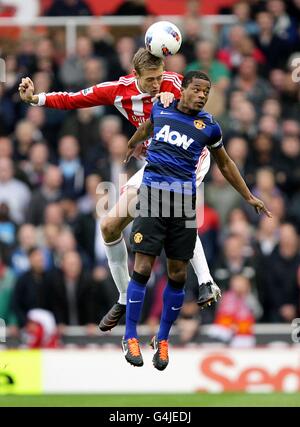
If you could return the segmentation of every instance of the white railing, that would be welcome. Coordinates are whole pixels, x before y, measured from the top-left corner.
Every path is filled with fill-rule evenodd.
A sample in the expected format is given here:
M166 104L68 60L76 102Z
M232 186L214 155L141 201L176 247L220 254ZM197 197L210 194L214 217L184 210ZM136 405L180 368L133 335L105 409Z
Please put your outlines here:
M103 16L101 17L37 17L30 21L25 21L21 18L7 17L0 18L0 27L25 27L23 28L44 26L49 27L65 27L66 35L66 50L67 56L75 51L78 26L87 26L95 24L102 25L106 25L116 27L137 27L141 26L146 18L145 16ZM212 25L219 25L232 24L236 22L236 17L233 15L207 15L198 19L205 24ZM178 15L158 16L158 20L168 20L182 27L184 17Z

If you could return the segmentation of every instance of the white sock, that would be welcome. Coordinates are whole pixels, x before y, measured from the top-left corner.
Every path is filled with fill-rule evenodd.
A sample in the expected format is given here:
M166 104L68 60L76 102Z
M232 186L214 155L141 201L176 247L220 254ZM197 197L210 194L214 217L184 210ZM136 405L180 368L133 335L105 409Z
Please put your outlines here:
M191 259L191 263L193 267L195 273L197 277L199 286L209 281L213 281L209 269L204 252L201 241L198 235L197 235L193 258Z
M118 240L110 243L105 243L105 249L111 273L120 295L118 301L121 305L122 304L126 305L126 300L127 290L130 278L128 268L128 257L126 245L122 235Z

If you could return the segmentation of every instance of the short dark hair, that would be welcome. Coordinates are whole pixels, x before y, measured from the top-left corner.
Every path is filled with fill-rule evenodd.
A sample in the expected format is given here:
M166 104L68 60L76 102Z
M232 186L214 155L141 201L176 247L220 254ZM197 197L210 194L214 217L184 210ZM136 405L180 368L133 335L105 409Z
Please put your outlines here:
M183 88L187 88L190 83L192 82L193 78L206 80L207 81L211 84L211 81L208 75L205 73L199 70L195 70L197 71L190 71L185 74L183 79L182 82L182 86Z

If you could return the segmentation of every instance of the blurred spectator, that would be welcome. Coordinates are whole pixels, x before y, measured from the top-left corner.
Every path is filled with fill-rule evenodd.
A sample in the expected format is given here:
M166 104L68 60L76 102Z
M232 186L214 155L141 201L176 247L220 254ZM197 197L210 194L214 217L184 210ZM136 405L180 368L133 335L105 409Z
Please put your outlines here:
M274 24L274 28L273 30L275 35L281 39L286 41L290 48L290 49L295 45L296 48L296 42L299 41L299 36L297 33L297 21L292 17L287 14L286 9L286 5L284 1L280 0L269 0L267 3L267 9L273 16L275 20Z
M172 71L177 73L183 75L186 67L186 62L185 58L182 53L178 53L175 55L171 55L167 56L165 60L166 68L167 71Z
M265 134L269 136L276 142L278 142L280 135L280 123L271 115L264 115L259 119L258 126L258 131Z
M226 149L229 155L233 161L234 161L243 177L244 175L247 179L247 162L249 154L249 148L246 139L240 136L235 136L230 138L227 142Z
M49 158L49 151L47 145L44 143L36 143L29 149L28 161L23 161L21 169L25 174L27 183L34 189L41 186L43 184L45 175L49 164L48 162Z
M98 123L97 142L94 147L91 147L87 152L86 160L89 166L89 171L95 172L99 168L100 170L107 161L108 151L108 147L113 136L122 132L122 119L118 116L110 114L101 118Z
M6 203L9 208L10 214L12 220L19 224L23 222L25 217L25 213L29 203L30 197L30 192L27 186L23 183L17 179L13 178L13 164L11 160L7 158L2 158L0 161L0 202Z
M250 57L254 59L257 64L265 64L265 58L263 54L255 45L253 41L250 37L238 33L240 31L239 27L233 27L232 32L236 32L237 34L231 37L232 39L232 44L226 49L221 49L218 53L218 59L228 66L228 67L232 72L236 72L242 61L244 57Z
M12 295L16 280L16 277L12 269L7 266L2 258L2 254L0 254L0 317L5 323L8 327L15 331L16 331L15 326L16 328L17 320L15 314L12 308Z
M84 158L88 163L89 159L89 155L91 151L97 149L99 120L96 113L98 109L96 106L96 109L92 107L93 108L85 108L79 109L72 113L65 121L61 131L61 136L71 135L77 138L80 146L80 150Z
M127 170L130 170L128 166L124 164L124 160L127 149L127 145L128 141L126 137L121 134L117 134L112 137L110 143L108 147L108 165L106 159L106 162L102 164L98 161L98 167L97 172L103 177L105 181L110 181L114 184L116 191L116 195L118 195L121 188L126 182L128 178Z
M44 175L44 181L41 187L33 192L31 198L30 204L27 213L27 221L35 225L39 225L43 223L44 217L44 213L46 206L50 203L55 202L59 200L61 196L62 175L59 168L53 165L49 165Z
M0 203L0 242L4 243L6 246L11 247L14 245L16 237L16 224L11 220L8 206L4 203Z
M265 11L261 11L256 15L256 20L258 27L258 34L253 37L257 47L262 51L266 59L265 68L266 75L272 68L283 68L289 54L290 50L286 42L282 39L277 36L274 32L274 18L271 13Z
M202 25L203 25L200 21L197 16L189 16L184 20L183 39L181 46L180 52L185 58L187 63L190 63L196 60L195 51L195 46L197 42L203 40L202 34L207 34L207 32L203 30ZM171 69L167 67L167 70L173 71Z
M37 242L37 236L35 227L30 224L22 224L18 231L18 244L12 253L11 258L11 265L14 273L18 276L29 270L30 266L29 258L28 257L28 253L32 248L36 246Z
M271 202L274 196L282 195L279 189L276 185L274 173L270 168L264 167L266 168L261 168L257 170L256 175L256 184L252 191L255 196L263 199L268 209L270 208ZM255 211L248 208L245 202L243 200L243 206L246 212L252 223L257 223L259 218Z
M61 203L52 202L47 205L44 211L44 224L46 225L51 224L61 228L64 226L64 221L63 210L60 204Z
M85 0L54 0L52 4L45 14L47 16L88 16L93 15L91 11Z
M27 314L32 308L39 308L50 309L51 300L50 299L50 290L46 281L46 276L44 268L43 252L38 247L33 247L28 252L30 266L30 270L20 275L15 286L13 297L13 306L18 320L18 324L21 328L26 324Z
M211 80L215 87L221 91L223 91L228 88L229 84L229 78L230 74L228 68L224 64L219 61L215 59L215 48L213 43L207 40L203 41L196 42L196 61L193 62L187 65L185 72L196 70L200 69L205 72L210 76Z
M102 181L101 177L97 174L91 174L86 177L85 184L86 193L83 197L78 200L78 207L80 212L85 214L92 213L94 212L96 203L95 201L97 198L97 188L101 181Z
M87 60L92 58L93 54L93 46L91 41L88 37L84 36L77 37L76 46L76 52L71 56L64 61L60 69L59 76L66 89L72 91L81 89L84 87L85 79L84 70L85 64Z
M255 279L256 275L255 268L255 262L254 258L245 253L244 240L241 235L229 235L224 241L222 253L215 265L214 276L213 276L222 290L228 290L231 276L236 274L244 276L251 281L252 292L256 292L256 284Z
M275 166L276 172L276 181L280 187L285 193L287 196L292 197L295 192L300 190L300 138L293 136L285 136L281 139L281 143L280 152Z
M84 80L85 78L84 86L86 87L90 87L98 84L104 81L106 77L106 72L104 62L99 58L90 58L85 62L84 67Z
M212 181L205 185L205 199L208 205L215 209L219 214L222 225L225 224L228 214L234 207L238 207L241 203L240 197L234 189L230 185L224 177L215 163L212 168Z
M227 46L222 49L218 50L217 58L227 66L231 71L236 71L240 65L242 61L244 56L249 56L253 58L257 63L264 63L265 61L264 55L262 53L254 44L251 38L247 36L245 31L243 27L239 25L235 25L230 28L229 34L229 42Z
M278 243L279 239L279 222L277 217L273 216L271 219L265 216L262 216L259 222L258 227L256 234L256 243L259 253L264 256L267 256L271 254Z
M63 255L61 269L53 272L50 277L52 285L51 289L52 297L52 306L56 321L60 328L61 333L65 325L87 325L92 323L96 323L96 302L93 296L93 289L90 279L87 274L83 272L81 259L77 252L73 251L69 251Z
M227 343L232 347L251 347L255 345L255 338L253 329L255 322L255 318L261 316L261 308L258 301L251 292L251 284L249 280L242 275L234 275L230 280L229 290L224 293L218 305L215 320L213 326L210 327L209 335L213 338L218 339Z
M21 161L26 160L29 154L29 151L33 143L41 140L42 136L41 132L35 127L33 123L27 120L23 120L18 122L16 126L15 135L15 145L14 160Z
M250 102L245 100L246 101L240 101L238 110L234 112L234 117L233 115L231 119L227 125L228 126L226 134L228 137L238 134L242 137L246 139L251 141L255 136L257 131L256 114L254 105Z
M3 158L12 158L13 154L13 147L12 140L8 137L0 137L0 159Z
M31 310L27 314L27 319L24 330L25 334L25 345L29 348L58 348L58 333L54 316L50 311L42 309L36 308Z
M238 69L237 75L233 79L230 85L229 90L229 94L234 90L239 90L245 93L247 98L253 105L255 109L259 110L262 104L263 100L271 94L271 89L267 81L259 76L257 69L257 65L253 57L248 56L244 57Z
M133 38L126 36L124 36L119 39L118 40L116 44L116 52L117 52L120 64L120 71L121 75L126 75L131 73L132 71L132 60L136 50L136 47L135 42Z
M256 34L258 30L257 25L251 18L251 5L246 1L238 1L232 5L232 12L235 16L237 20L236 24L243 28L247 35L252 36ZM229 35L231 28L232 30L232 25L224 25L220 31L220 46L223 47L229 46L228 45L230 37Z
M270 255L262 259L258 271L258 283L260 290L263 305L264 313L263 321L270 322L291 322L297 315L299 296L299 289L297 285L297 272L300 264L299 245L299 237L295 228L292 224L286 223L280 226L279 239L279 244Z
M59 153L58 165L61 171L63 177L63 181L61 189L63 197L72 198L77 198L82 195L83 190L84 186L85 172L81 159L79 155L79 144L77 139L73 136L69 135L64 135L59 141L58 151Z
M249 150L249 154L247 164L247 181L250 185L254 185L256 177L256 173L258 168L268 167L272 167L276 158L274 144L272 137L268 133L259 132L255 138L252 145L251 150Z

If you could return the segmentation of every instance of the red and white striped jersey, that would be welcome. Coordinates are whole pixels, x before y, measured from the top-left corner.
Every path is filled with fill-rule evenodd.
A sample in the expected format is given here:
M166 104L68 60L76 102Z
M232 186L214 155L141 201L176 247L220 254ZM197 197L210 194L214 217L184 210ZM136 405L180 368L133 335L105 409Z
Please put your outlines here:
M139 88L134 73L126 76L122 77L117 81L106 82L87 88L75 93L59 92L45 93L39 94L39 101L38 105L45 105L46 107L60 109L75 109L103 105L113 105L136 127L149 118L153 103L152 98L148 93L143 93ZM160 89L161 92L172 92L176 98L180 98L180 91L182 76L176 73L163 71L163 78Z

